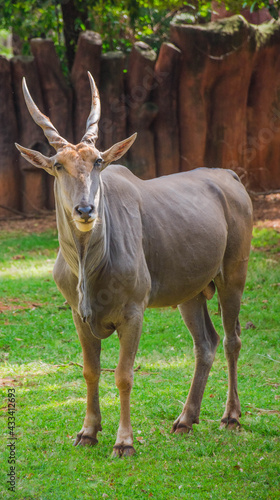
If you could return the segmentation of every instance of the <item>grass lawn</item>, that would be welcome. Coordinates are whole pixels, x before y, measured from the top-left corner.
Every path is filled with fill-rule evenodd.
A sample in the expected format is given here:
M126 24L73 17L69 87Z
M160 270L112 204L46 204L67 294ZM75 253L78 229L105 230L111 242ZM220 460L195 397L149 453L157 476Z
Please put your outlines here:
M92 448L73 447L73 439L82 426L85 410L86 389L80 365L82 361L81 350L69 309L65 304L52 279L52 269L58 245L56 232L51 230L41 234L3 233L0 240L0 328L1 411L0 415L1 437L0 498L21 500L134 499L172 500L181 499L280 499L279 407L280 365L279 347L280 291L280 234L271 229L255 229L247 283L240 317L242 329L242 348L239 360L239 392L242 410L242 428L237 431L220 430L219 425L225 405L227 389L227 368L221 341L208 381L202 404L200 423L190 435L178 436L170 433L173 422L180 412L190 386L194 368L192 340L183 323L178 311L172 309L148 310L145 315L143 331L135 366L141 365L136 373L131 404L136 456L126 459L110 459L119 421L119 399L112 372L102 372L100 390L103 432L99 434L99 444ZM16 492L9 492L7 483L11 456L8 423L8 390L15 387ZM102 368L115 368L118 357L118 340L115 334L103 342ZM215 297L208 303L217 332L222 336L221 318L217 314L217 302Z

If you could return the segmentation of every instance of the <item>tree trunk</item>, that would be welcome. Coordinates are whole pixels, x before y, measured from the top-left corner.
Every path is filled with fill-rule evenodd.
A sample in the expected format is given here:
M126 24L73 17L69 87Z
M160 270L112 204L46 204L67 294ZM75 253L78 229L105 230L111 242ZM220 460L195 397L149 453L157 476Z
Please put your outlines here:
M72 92L67 84L61 69L60 62L54 47L54 43L50 40L37 38L38 39L32 39L30 43L32 52L35 58L38 71L40 84L45 105L46 112L53 124L57 129L60 135L70 142L73 140L72 115ZM48 179L49 186L48 190L49 208L54 208L53 179L50 175Z
M51 153L51 149L46 140L42 130L35 123L31 117L24 100L22 88L22 80L25 76L28 87L33 98L40 110L45 111L44 108L41 89L38 83L38 75L36 65L33 57L18 56L11 59L12 67L14 95L17 110L18 132L18 137L17 141L22 145L30 149L37 150L47 156ZM31 213L47 207L47 180L48 174L43 170L35 167L28 162L18 153L19 165L22 175L23 180L22 195L22 211L25 213Z
M259 40L254 62L254 65L248 97L247 120L247 145L245 151L244 150L250 186L253 189L269 190L280 186L280 82L280 27L279 23L270 23L257 27L260 33Z
M63 19L63 29L65 41L66 50L66 54L69 70L71 70L75 57L75 53L79 35L82 30L78 21L79 18L83 24L86 25L87 19L88 14L87 7L84 2L78 2L74 0L65 0L61 2L61 6Z
M126 113L124 89L124 67L125 57L122 52L109 52L101 56L101 62L100 87L101 109L101 118L99 126L99 133L98 148L103 151L109 148L115 143L125 139L127 134L126 127Z
M8 208L15 209L20 209L20 174L17 159L16 149L14 143L17 136L17 124L13 96L11 73L11 63L4 57L0 56L0 141L0 155L1 159L0 166L0 205ZM9 211L0 207L0 215L9 216Z
M157 168L157 176L166 175L180 171L180 153L177 100L179 81L179 73L181 61L181 51L171 43L163 43L161 47L155 69L155 82L157 85L154 91L154 100L158 107L158 112L153 125L155 136L155 149Z
M86 123L91 107L91 94L90 85L87 73L89 71L94 78L97 86L99 86L100 70L100 62L102 47L102 41L99 34L91 31L87 31L80 34L74 62L71 73L71 80L75 92L74 107L74 138L76 142L79 142L85 132Z
M201 26L189 26L173 22L171 28L171 37L173 41L182 51L182 69L180 77L179 100L179 118L181 153L181 170L187 170L201 166L231 168L244 175L244 157L241 146L246 139L246 126L247 98L253 63L255 44L255 30L240 15L231 18Z
M150 101L151 91L154 87L155 83L154 78L154 69L156 58L156 53L146 44L142 42L136 42L130 55L127 76L127 91L126 102L128 110L128 126L129 134L137 132L138 136L129 153L129 159L128 166L136 175L144 179L152 178L156 176L156 164L154 144L154 135L151 129L152 123L158 111L157 107L154 103Z

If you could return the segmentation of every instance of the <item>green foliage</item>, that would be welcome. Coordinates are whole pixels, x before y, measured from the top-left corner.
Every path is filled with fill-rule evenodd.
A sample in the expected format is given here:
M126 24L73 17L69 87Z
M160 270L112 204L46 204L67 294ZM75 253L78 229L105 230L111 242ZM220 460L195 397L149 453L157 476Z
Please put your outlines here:
M12 53L11 48L8 47L8 39L10 32L4 29L0 29L0 54L1 54L7 57L7 58L12 57Z
M103 51L106 52L114 50L120 50L127 52L130 48L134 40L133 31L130 25L130 21L128 9L124 8L120 10L119 5L111 5L110 2L102 3L104 2L98 2L93 9L88 9L89 22L90 28L101 34L103 43Z
M142 40L148 42L156 51L162 42L168 38L169 25L174 15L178 12L187 12L190 23L201 23L211 21L212 1L192 0L188 1L178 0L165 1L155 0L124 0L120 1L112 0L69 0L71 4L74 18L70 20L63 15L62 1L38 0L18 1L0 0L0 29L12 30L22 40L22 51L25 55L30 52L28 40L35 37L50 37L54 42L60 58L65 59L65 53L69 57L67 46L75 46L78 33L87 29L98 31L103 38L103 51L118 50L129 51L135 40ZM224 3L227 9L233 12L239 12L243 8L249 8L253 11L262 8L267 8L272 16L277 19L280 6L280 0L255 0L247 0L242 2L235 0L226 0ZM73 37L64 39L64 33L73 31ZM219 4L223 0L218 0Z
M263 9L267 9L272 18L277 20L279 16L280 4L280 0L244 0L242 3L238 0L228 0L222 3L225 3L227 9L233 12L240 12L240 9L248 9L252 12Z
M42 0L16 1L12 2L8 0L0 0L1 17L0 20L0 27L9 30L13 29L13 33L19 36L23 43L22 53L29 53L29 46L28 42L31 38L42 37L48 37L52 38L57 46L62 45L63 21L59 2L51 2L48 0Z
M22 500L123 499L188 500L229 499L236 496L245 500L263 500L279 498L279 331L280 235L276 231L257 228L254 232L248 275L241 311L242 345L239 361L239 390L242 409L242 430L234 432L219 429L219 422L224 409L227 389L227 368L221 341L208 381L202 404L200 423L187 437L170 434L172 423L180 412L190 386L194 365L192 341L177 310L148 310L145 315L142 336L136 362L142 368L136 372L131 400L132 420L137 455L129 459L111 460L110 456L119 420L119 400L113 373L103 372L101 376L100 393L103 431L99 436L99 444L93 448L74 448L71 443L82 425L85 411L86 389L81 367L82 354L70 313L53 281L51 273L58 245L56 232L28 235L13 233L2 234L0 240L0 301L3 311L0 315L0 346L1 378L16 389L16 462L17 484L15 494L7 491L8 454L7 441L7 387L1 386L2 396L0 426L1 444L0 497L7 499ZM115 368L118 357L118 337L114 335L102 342L102 368ZM217 314L217 301L215 296L208 304L215 327L222 338L221 318ZM248 321L256 328L245 329Z
M255 10L260 10L258 9L266 8L271 16L273 18L277 20L279 18L280 2L279 0L272 0L274 1L268 0L264 0L262 1L257 0L253 1L245 1L244 6L245 4L245 8L250 6L250 11L252 12Z

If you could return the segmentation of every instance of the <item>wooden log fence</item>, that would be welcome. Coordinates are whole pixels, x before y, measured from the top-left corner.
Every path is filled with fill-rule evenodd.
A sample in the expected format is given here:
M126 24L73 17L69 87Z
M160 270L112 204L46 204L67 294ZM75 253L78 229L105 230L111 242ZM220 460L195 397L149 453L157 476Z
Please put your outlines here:
M90 107L90 93L87 71L92 73L100 89L102 113L98 146L101 151L137 131L137 139L124 162L135 174L144 179L204 166L230 168L234 169L248 188L257 191L280 189L280 22L270 22L259 26L251 25L240 15L200 26L187 25L182 14L172 21L169 43L163 43L158 55L144 42L136 42L129 56L119 52L102 53L102 40L97 33L85 32L80 35L75 58L69 80L64 76L52 41L39 39L30 40L32 57L15 56L10 60L0 56L0 216L7 217L11 211L20 211L27 214L54 207L52 179L43 172L29 165L17 152L14 141L48 155L53 153L42 132L33 122L24 103L21 87L22 76L25 76L33 98L41 110L49 116L59 133L71 142L78 143L83 134Z

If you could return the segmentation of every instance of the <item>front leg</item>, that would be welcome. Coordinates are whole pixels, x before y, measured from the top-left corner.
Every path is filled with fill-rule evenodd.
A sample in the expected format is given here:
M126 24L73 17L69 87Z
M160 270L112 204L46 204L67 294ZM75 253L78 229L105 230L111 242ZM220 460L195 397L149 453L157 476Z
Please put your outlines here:
M129 456L134 454L135 450L133 446L133 434L130 417L130 395L133 384L133 376L134 378L133 368L135 357L138 347L142 329L143 317L143 312L142 308L138 308L132 307L126 317L125 321L117 328L120 344L119 362L115 372L115 381L119 390L120 398L120 404L121 410L119 427L115 444L113 448L113 457Z
M100 375L100 361L101 341L93 336L87 324L83 323L79 315L73 311L73 318L79 337L83 353L83 373L87 386L87 408L83 426L81 430L77 435L74 445L80 445L82 446L89 445L93 446L98 442L97 437L97 433L102 430L101 423L101 416L99 404L99 394L98 387Z

